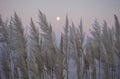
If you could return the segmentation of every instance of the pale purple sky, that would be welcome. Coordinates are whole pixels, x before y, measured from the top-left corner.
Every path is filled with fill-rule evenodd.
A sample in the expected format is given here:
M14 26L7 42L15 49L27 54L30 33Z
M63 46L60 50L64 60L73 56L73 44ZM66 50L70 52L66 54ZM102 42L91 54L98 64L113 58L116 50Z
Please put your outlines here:
M54 31L58 33L59 34L62 30L63 32L63 27L65 23L65 18L66 14L68 14L70 22L72 21L76 24L74 25L78 25L81 17L82 17L83 21L84 28L85 32L88 32L89 29L96 18L97 18L100 23L102 23L104 19L105 20L107 21L109 25L113 25L114 19L113 15L116 14L120 19L120 0L0 0L0 13L5 21L6 18L8 18L13 15L14 11L18 12L16 13L21 17L22 23L23 21L24 26L28 26L30 21L31 16L36 24L38 21L38 9L39 9L44 13L46 14L48 20L53 26ZM59 16L60 16L61 20L58 22L56 21L56 17Z

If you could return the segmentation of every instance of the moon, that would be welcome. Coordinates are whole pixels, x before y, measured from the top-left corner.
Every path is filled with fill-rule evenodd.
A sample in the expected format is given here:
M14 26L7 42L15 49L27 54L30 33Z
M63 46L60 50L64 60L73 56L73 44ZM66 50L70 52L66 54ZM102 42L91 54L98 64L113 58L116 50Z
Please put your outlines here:
M60 17L58 15L56 18L57 21L60 21Z

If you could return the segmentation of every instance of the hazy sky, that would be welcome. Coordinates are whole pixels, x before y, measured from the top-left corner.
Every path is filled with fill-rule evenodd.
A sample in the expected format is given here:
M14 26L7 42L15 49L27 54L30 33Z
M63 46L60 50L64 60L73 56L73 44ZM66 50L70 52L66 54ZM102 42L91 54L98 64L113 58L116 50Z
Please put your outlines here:
M58 33L60 33L63 28L63 27L65 23L65 17L67 13L68 15L71 23L72 20L75 24L76 25L80 24L79 23L80 18L82 17L85 31L88 32L88 30L91 26L91 25L94 21L96 17L101 24L104 19L107 20L107 21L109 25L113 25L114 19L113 15L116 14L120 20L120 0L0 0L0 13L4 19L8 18L13 15L14 11L18 12L17 13L21 18L24 25L27 26L29 25L30 19L32 17L36 24L38 21L38 9L39 9L44 13L45 13L48 19L48 23L49 21L53 26L54 30ZM56 20L57 15L58 16L62 19L59 22L57 21Z

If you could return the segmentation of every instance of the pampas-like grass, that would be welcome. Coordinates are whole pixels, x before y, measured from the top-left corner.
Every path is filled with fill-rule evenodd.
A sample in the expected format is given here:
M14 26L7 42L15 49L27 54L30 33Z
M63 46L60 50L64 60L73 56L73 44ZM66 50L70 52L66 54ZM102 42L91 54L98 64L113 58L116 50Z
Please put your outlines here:
M31 20L30 25L26 30L21 21L15 11L14 15L10 19L5 22L2 19L0 15L0 58L0 79L71 79L71 72L73 72L70 68L71 60L73 60L75 64L74 66L76 69L74 72L76 73L74 77L74 78L79 79L83 79L87 78L94 79L119 79L120 77L120 71L119 67L120 63L120 32L120 26L117 15L114 15L115 23L114 27L110 28L105 20L102 25L99 24L97 20L96 19L94 23L92 26L92 30L90 30L91 36L86 36L83 30L82 20L81 19L80 24L77 28L72 21L71 25L70 26L68 16L66 16L66 19L64 28L64 32L61 34L60 43L58 43L58 40L56 41L55 33L52 29L52 25L48 23L47 19L45 15L45 14L40 11L39 12L39 23L38 21L39 26L35 25L32 19Z

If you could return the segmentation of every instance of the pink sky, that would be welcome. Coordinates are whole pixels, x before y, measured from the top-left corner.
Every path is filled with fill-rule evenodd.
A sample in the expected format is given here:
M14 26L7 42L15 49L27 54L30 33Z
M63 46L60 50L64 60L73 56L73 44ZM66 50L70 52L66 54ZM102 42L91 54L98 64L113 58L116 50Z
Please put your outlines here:
M38 9L39 9L44 13L46 14L48 21L48 22L52 24L53 26L54 31L58 34L60 34L60 32L63 32L63 27L65 23L65 18L67 13L68 14L70 22L70 24L72 20L75 24L77 27L79 24L79 22L82 16L83 24L84 31L88 33L88 32L91 27L91 25L94 21L97 18L100 23L103 23L103 20L106 20L108 24L108 25L112 26L114 23L114 19L113 15L116 14L120 19L120 0L0 0L0 13L5 21L6 18L8 18L13 15L14 11L16 11L19 16L20 16L24 25L24 26L28 26L30 21L31 16L36 24L37 26L38 18ZM58 16L62 19L58 22L56 21L56 17Z

